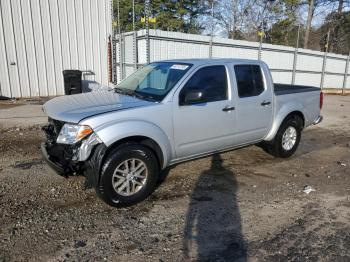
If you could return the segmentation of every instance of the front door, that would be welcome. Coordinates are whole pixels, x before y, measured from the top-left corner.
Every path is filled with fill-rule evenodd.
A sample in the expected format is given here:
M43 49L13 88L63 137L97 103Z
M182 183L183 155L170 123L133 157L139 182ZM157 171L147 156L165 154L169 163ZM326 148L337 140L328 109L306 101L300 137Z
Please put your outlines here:
M175 93L174 104L174 138L177 158L185 158L222 149L234 145L234 131L235 113L231 99L232 95L226 66L222 65L214 65L199 68L184 85L180 91ZM195 101L191 100L191 94L198 94L202 95L202 99Z

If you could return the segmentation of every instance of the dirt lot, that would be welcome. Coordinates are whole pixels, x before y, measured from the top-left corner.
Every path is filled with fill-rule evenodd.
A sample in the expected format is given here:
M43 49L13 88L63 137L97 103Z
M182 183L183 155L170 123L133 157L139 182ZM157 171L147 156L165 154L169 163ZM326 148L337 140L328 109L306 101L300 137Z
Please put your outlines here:
M20 129L13 128L0 130L0 261L75 261L79 260L138 261L181 261L186 260L235 261L350 261L350 97L327 96L323 114L326 120L319 126L310 128L305 131L299 148L295 156L287 160L275 159L256 147L251 147L178 165L171 170L167 178L149 199L131 208L115 209L105 205L96 196L94 190L82 190L84 178L78 177L67 179L57 176L41 160L39 145L43 137L39 127ZM307 195L302 191L307 184L317 190Z

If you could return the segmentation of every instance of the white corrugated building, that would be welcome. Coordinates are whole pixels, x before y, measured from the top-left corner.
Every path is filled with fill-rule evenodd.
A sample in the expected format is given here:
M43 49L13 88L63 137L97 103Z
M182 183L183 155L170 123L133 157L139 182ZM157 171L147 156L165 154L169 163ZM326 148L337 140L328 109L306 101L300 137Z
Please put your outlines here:
M64 87L62 71L66 69L77 69L83 71L91 71L92 74L82 74L85 79L96 81L104 85L108 85L108 38L112 33L112 0L0 0L0 96L13 97L25 97L54 96L64 94Z
M0 96L11 97L31 97L64 95L63 69L76 69L88 72L83 74L83 79L97 82L103 85L111 85L109 77L111 73L113 82L118 82L134 71L136 67L144 64L148 61L179 58L208 58L210 53L215 57L261 59L269 65L275 82L286 83L291 83L294 75L296 84L323 86L329 88L350 88L349 71L349 57L333 54L325 54L321 52L299 49L297 53L294 48L276 45L264 44L259 50L259 43L226 39L214 37L211 49L209 36L151 30L148 36L144 30L117 35L111 49L114 56L109 61L109 38L112 34L112 0L0 0Z

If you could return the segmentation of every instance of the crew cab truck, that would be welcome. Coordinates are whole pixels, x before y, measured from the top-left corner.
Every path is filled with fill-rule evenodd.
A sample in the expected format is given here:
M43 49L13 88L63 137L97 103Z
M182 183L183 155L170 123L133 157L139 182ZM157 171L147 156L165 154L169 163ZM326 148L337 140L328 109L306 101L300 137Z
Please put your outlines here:
M43 109L49 117L49 123L43 128L48 139L41 146L44 157L50 166L61 176L85 175L87 186L94 187L100 198L110 205L118 207L132 205L145 199L154 189L162 171L172 165L189 160L250 145L259 145L267 152L276 157L286 158L291 156L297 149L303 129L322 120L320 113L323 101L323 95L319 88L314 87L274 84L268 67L264 62L252 60L230 59L190 59L153 62L141 68L117 85L113 90L57 97L44 104Z

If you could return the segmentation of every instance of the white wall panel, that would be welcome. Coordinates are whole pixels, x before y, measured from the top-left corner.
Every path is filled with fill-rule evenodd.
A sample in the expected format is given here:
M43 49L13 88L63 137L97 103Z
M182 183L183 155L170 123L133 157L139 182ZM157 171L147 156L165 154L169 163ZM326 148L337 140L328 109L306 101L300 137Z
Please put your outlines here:
M100 82L100 77L102 74L101 65L100 48L100 40L99 42L100 36L99 26L98 13L98 7L97 9L98 4L98 0L91 0L91 10L90 8L91 13L91 17L92 25L91 23L92 31L92 35L93 41L92 39L93 47L93 71L95 72L96 76L96 81Z
M72 65L71 64L70 44L68 28L67 12L66 1L64 0L59 0L61 1L57 1L58 5L59 22L60 32L61 45L62 55L62 67L66 69L73 69Z
M336 59L329 57L331 58L327 58L326 69L327 72L338 73L343 74L345 72L346 60L345 58L341 60L340 59Z
M292 81L292 74L289 72L272 72L272 75L274 83L290 84Z
M56 77L55 72L55 65L53 41L51 22L51 16L49 4L48 0L40 0L41 13L43 30L44 54L45 63L47 78L47 88L49 96L53 96L57 95Z
M323 57L322 56L318 56L318 57L302 54L298 54L298 58L297 69L300 70L310 71L321 72L322 70L323 61Z
M81 42L82 43L77 43L78 49L77 48L78 64L78 68L82 68L86 69L86 50L85 52L86 44L84 30L84 24L83 1L85 0L76 0L75 3L75 11L76 19L75 17L76 23L76 34L77 42Z
M157 30L150 30L150 61L172 59L195 58L209 58L209 51L210 37L176 32L169 32ZM273 70L272 75L275 82L288 84L292 82L292 78L295 48L291 47L267 44L263 44L262 49L262 59ZM296 84L307 85L320 86L324 53L310 50L299 49L296 68ZM213 37L213 58L231 58L258 59L259 43L219 38ZM326 68L326 73L324 84L324 88L342 88L343 84L346 58L345 56L334 54L328 54ZM138 64L146 64L146 33L144 29L137 32ZM128 63L129 57L132 52L132 41L129 39L124 42L128 43L123 47L126 58L125 62ZM124 64L125 71L123 75L128 75L132 72L133 68L126 68ZM350 77L348 77L347 87L350 87Z
M49 1L50 19L52 34L52 44L54 61L55 88L57 93L55 94L62 94L64 93L63 78L62 72L63 68L63 64L62 43L61 45L62 40L60 32L60 27L59 12L58 5L57 1Z
M77 69L83 71L93 71L93 76L85 76L86 79L95 80L104 85L108 85L108 37L111 33L112 16L111 11L111 0L6 0L0 0L0 91L0 95L10 97L21 97L52 96L64 94L64 87L62 70L69 69Z
M17 56L15 42L13 23L12 13L11 0L1 0L1 12L3 27L5 50L7 59L7 63L8 73L10 85L14 87L9 93L13 96L21 96L20 84L19 79L17 60Z
M85 70L94 72L94 54L92 29L91 10L91 0L84 0L82 7L83 9L83 21L84 27L85 47L85 55L86 63ZM95 75L90 75L89 77L85 76L85 79L91 80L95 81Z
M264 50L262 53L262 60L268 64L270 68L275 69L286 69L293 70L294 53L286 52L266 51Z
M138 63L143 64L147 62L146 57L146 40L144 39L140 40L137 41L138 53ZM177 48L173 49L176 50L176 49Z
M66 2L67 21L68 25L68 35L70 52L71 62L71 69L78 69L79 67L78 52L78 45L77 40L78 42L77 29L76 10L75 6L76 0L62 0Z
M324 86L328 88L333 88L342 87L343 85L344 76L338 75L326 75L324 81Z
M1 96L5 96L10 97L12 96L10 87L10 83L8 67L8 62L6 50L5 39L4 35L3 18L2 12L4 12L3 8L2 7L2 3L0 0L0 62L0 90Z
M20 1L11 1L12 6L11 7L13 20L13 24L15 40L17 57L16 66L18 70L19 83L21 92L21 96L31 97L30 92L27 59L25 47L25 41L23 23L22 15L21 11L22 9Z
M43 32L42 21L41 11L40 0L30 0L32 14L33 22L33 27L35 43L35 48L37 64L38 77L39 87L39 96L49 96L48 87L46 61L44 46Z
M21 0L21 10L23 22L25 28L24 32L25 44L25 50L27 58L27 63L29 83L30 92L30 96L39 96L39 84L38 73L35 44L34 35L33 25L33 21L30 1L25 0ZM10 86L6 87L11 90L16 87Z
M127 49L131 51L129 52L125 52L124 57L124 62L129 64L133 64L134 60L133 62L133 34L132 36L131 34L124 37L124 41L123 44L129 48Z
M100 3L100 0L99 0L97 5L98 9L98 13L99 33L99 37L100 47L98 55L101 58L100 63L101 71L100 75L99 82L103 82L104 80L108 78L108 61L107 57L108 43L108 35L106 31L106 27L105 23L106 19L106 13L107 11L106 6L104 3Z
M295 84L300 85L308 85L315 86L319 87L320 86L321 78L321 73L317 74L299 73L297 73L296 76L296 80Z

